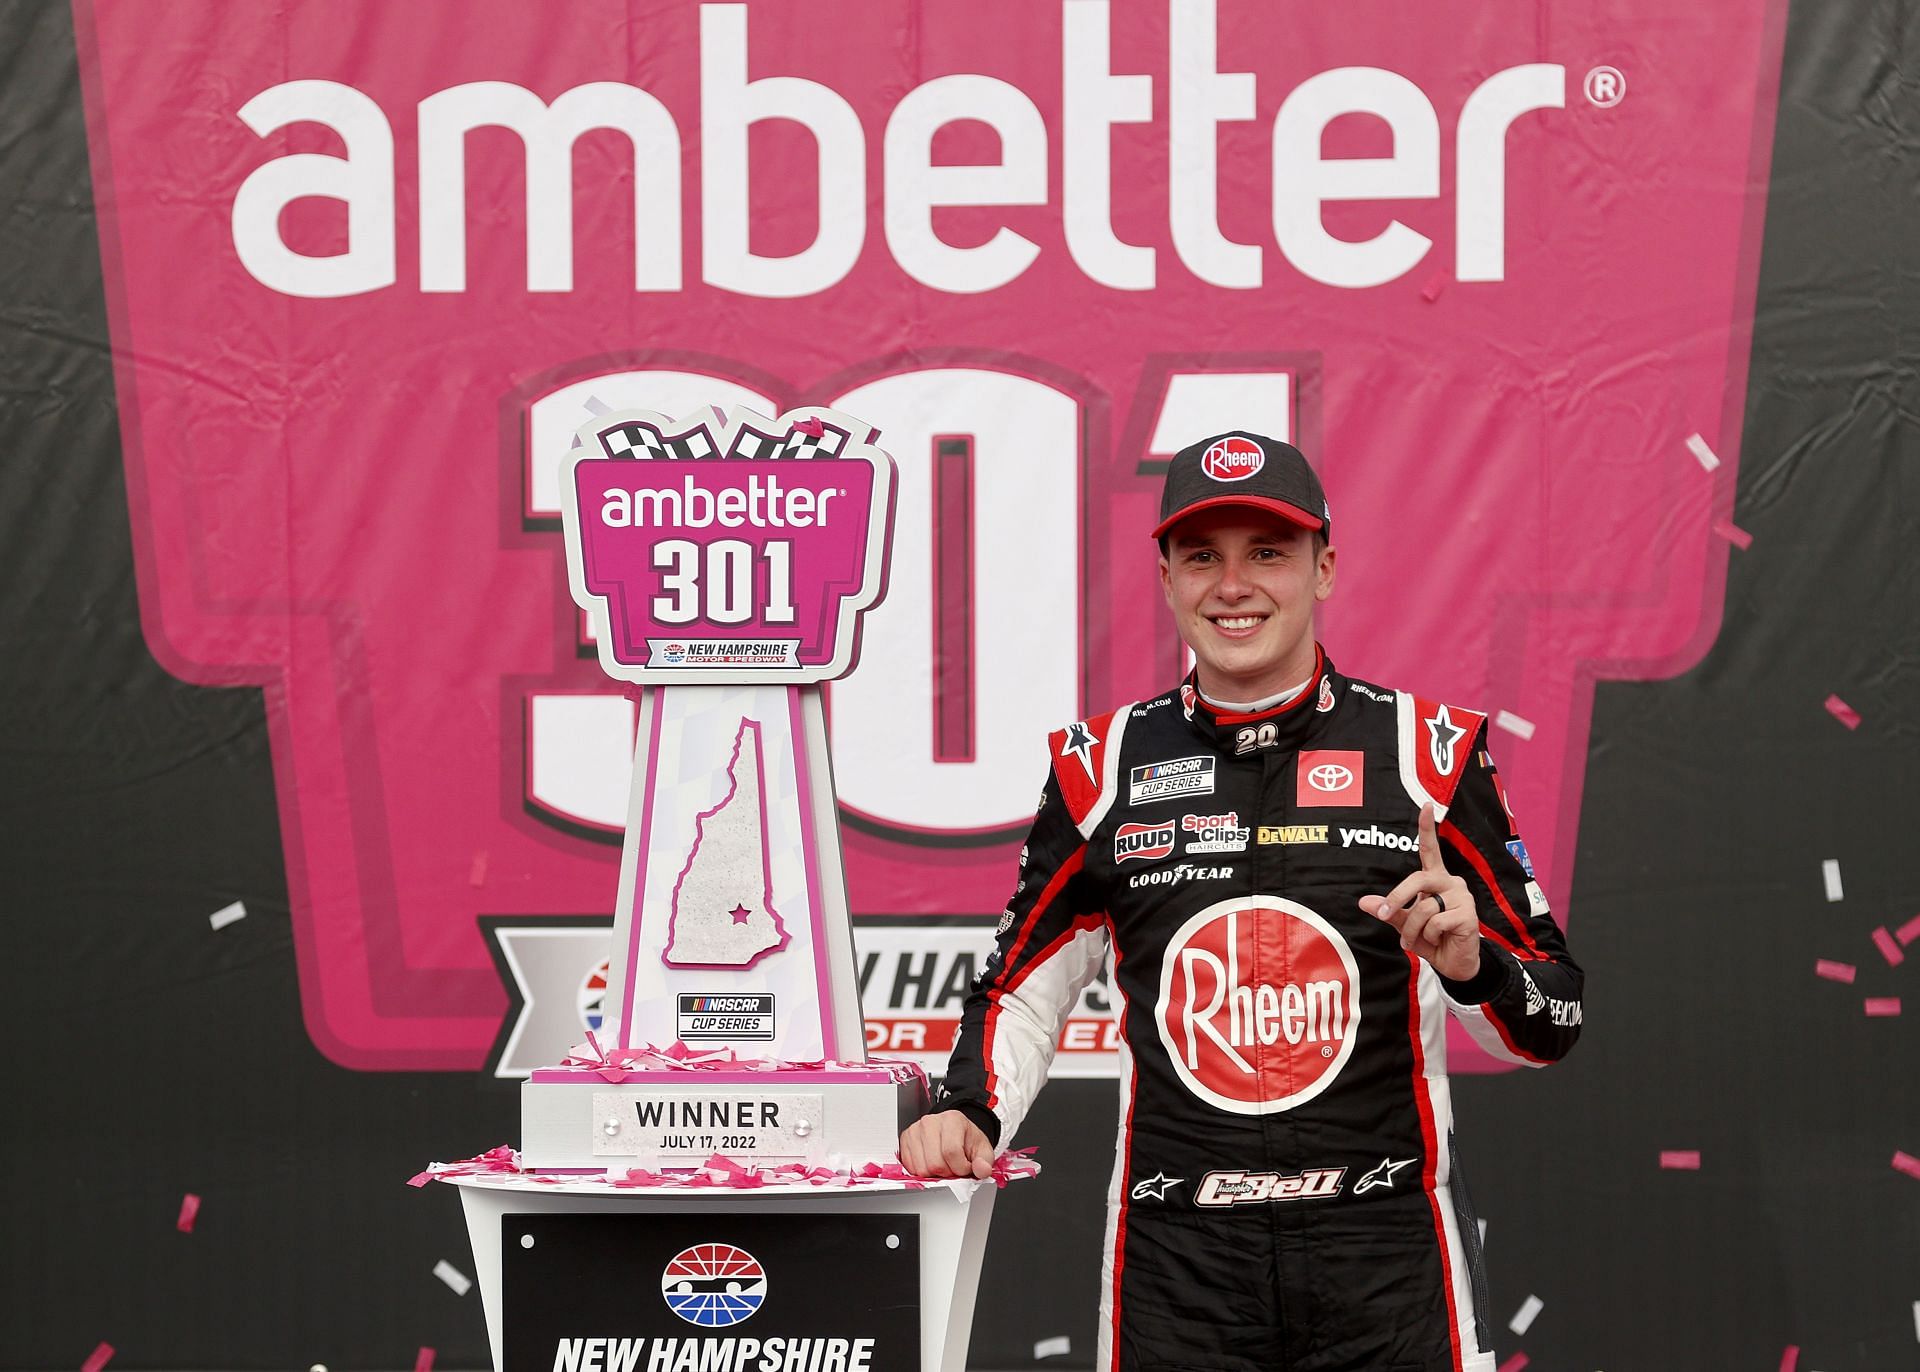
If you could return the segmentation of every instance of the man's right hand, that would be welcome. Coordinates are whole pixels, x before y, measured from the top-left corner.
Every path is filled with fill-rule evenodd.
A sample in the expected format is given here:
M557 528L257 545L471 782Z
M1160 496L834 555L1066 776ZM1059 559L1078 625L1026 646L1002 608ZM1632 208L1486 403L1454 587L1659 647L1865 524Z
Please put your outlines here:
M991 1177L994 1147L982 1130L958 1110L947 1110L924 1116L903 1132L900 1141L900 1158L907 1171L918 1176L938 1178L974 1178L984 1180Z

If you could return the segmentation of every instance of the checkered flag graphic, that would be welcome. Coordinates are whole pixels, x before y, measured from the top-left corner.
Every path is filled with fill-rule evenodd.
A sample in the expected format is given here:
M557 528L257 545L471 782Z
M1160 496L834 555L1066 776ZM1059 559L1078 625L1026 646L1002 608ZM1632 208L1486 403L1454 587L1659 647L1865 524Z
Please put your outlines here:
M822 423L820 435L812 435L795 426L779 448L777 456L790 459L834 458L841 455L849 436L846 432Z
M743 427L734 439L729 456L759 459L767 459L780 456L781 441L751 428Z
M652 426L636 422L626 422L605 430L599 435L602 446L609 457L618 458L693 460L716 456L716 449L704 428L697 428L685 434L670 437L664 436Z

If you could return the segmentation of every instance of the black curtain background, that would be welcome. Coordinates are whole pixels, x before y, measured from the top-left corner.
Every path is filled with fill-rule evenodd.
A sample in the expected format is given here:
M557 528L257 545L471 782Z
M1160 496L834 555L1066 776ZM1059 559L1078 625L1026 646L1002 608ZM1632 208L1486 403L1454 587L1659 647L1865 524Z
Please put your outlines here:
M1569 1062L1547 1073L1456 1080L1463 1153L1483 1216L1502 1359L1523 1349L1536 1371L1775 1367L1793 1344L1803 1370L1920 1366L1920 1181L1890 1166L1896 1149L1920 1155L1920 955L1890 967L1869 937L1920 912L1913 870L1920 770L1920 493L1916 330L1920 330L1920 42L1912 8L1895 0L1800 0L1789 21L1735 520L1755 541L1733 557L1720 639L1699 668L1669 683L1602 685L1596 707L1573 904L1574 948L1591 975L1587 1039ZM423 1345L448 1369L487 1362L477 1291L459 1298L431 1275L438 1258L472 1270L455 1193L402 1185L423 1161L515 1137L516 1093L473 1076L353 1074L321 1059L302 1026L261 695L182 685L153 664L141 638L71 14L63 5L0 5L0 1039L6 1058L0 1188L0 1367L76 1368L101 1339L116 1345L115 1368L409 1368ZM1027 1367L1037 1339L1070 1335L1069 1366L1090 1364L1112 1085L1060 1081L1045 1095L1024 1139L1040 1146L1047 1176L1002 1194L972 1347L977 1367ZM238 898L251 917L209 938L207 913ZM1821 709L1832 691L1865 716L1850 733ZM1858 965L1852 987L1814 977L1819 957ZM1505 1328L1530 1293L1546 1305L1524 1338ZM1700 1171L1661 1171L1660 1150L1700 1149ZM1905 1016L1866 1018L1864 996L1905 996ZM173 1223L186 1191L206 1198L191 1236ZM1826 901L1819 864L1840 860L1846 899Z

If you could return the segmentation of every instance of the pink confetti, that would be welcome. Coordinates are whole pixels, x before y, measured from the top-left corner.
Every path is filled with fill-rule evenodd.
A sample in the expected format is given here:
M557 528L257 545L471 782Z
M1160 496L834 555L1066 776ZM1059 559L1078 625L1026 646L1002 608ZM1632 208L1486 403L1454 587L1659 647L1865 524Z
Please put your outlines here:
M1862 721L1860 715L1838 696L1830 694L1824 703L1826 710L1849 730L1857 729Z
M561 1060L560 1067L592 1070L610 1082L623 1082L629 1074L657 1071L795 1072L884 1071L898 1084L925 1079L925 1072L918 1064L904 1059L870 1058L860 1062L820 1060L794 1061L739 1057L731 1048L697 1049L677 1040L664 1049L650 1046L605 1050L591 1031L587 1031L585 1045L577 1045Z
M1712 527L1714 532L1736 547L1744 550L1749 548L1753 540L1751 534L1735 525L1729 520L1722 519L1715 522Z
M1818 959L1814 970L1819 977L1848 984L1853 983L1858 972L1854 965L1827 959Z
M1900 926L1895 932L1898 942L1903 946L1914 942L1916 938L1920 938L1920 914Z
M1699 1150L1662 1150L1659 1155L1659 1166L1666 1170L1699 1170L1701 1165L1701 1154Z
M81 1372L101 1372L114 1355L115 1349L109 1342L101 1341L81 1366Z
M430 1346L422 1346L418 1349L414 1365L414 1372L432 1372L435 1359L435 1349Z
M824 433L824 424L818 417L809 417L793 422L793 430L811 437L822 437Z
M1899 945L1883 925L1873 931L1872 940L1890 966L1897 966L1903 961L1904 955Z
M1916 1178L1920 1178L1920 1158L1916 1158L1902 1151L1896 1150L1891 1163L1894 1169Z
M714 1188L753 1189L771 1185L802 1185L839 1188L896 1184L907 1189L923 1189L931 1183L908 1172L898 1160L866 1163L856 1171L794 1164L778 1167L749 1167L723 1154L712 1154L700 1168L691 1171L655 1172L635 1167L620 1173L571 1174L564 1177L527 1173L516 1151L503 1145L477 1157L453 1163L437 1163L410 1179L409 1185L424 1186L433 1180L506 1173L534 1183L633 1189L695 1189ZM1002 1190L1013 1181L1038 1175L1040 1168L1030 1147L1001 1154L994 1159L992 1181Z
M177 1231L184 1233L191 1233L201 1204L201 1197L194 1193L185 1193L182 1199L176 1224Z
M1799 1353L1799 1347L1795 1345L1789 1345L1783 1351L1779 1366L1779 1372L1795 1372Z
M1901 1015L1901 1001L1899 997L1881 997L1879 998L1867 998L1864 1002L1865 1014L1869 1017L1897 1017Z
M485 884L488 868L488 853L484 850L475 853L470 869L469 880L471 887L479 888Z
M1437 272L1426 281L1420 292L1421 298L1429 303L1435 302L1443 291L1449 279L1445 272Z
M1529 1356L1523 1352L1516 1352L1507 1359L1499 1364L1496 1372L1520 1372L1531 1363Z

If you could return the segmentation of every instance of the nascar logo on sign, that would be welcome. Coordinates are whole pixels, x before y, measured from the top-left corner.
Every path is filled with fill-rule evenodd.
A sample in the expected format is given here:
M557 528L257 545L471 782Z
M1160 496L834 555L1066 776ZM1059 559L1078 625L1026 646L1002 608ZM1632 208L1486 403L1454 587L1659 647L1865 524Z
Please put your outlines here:
M675 1255L664 1268L660 1282L663 1297L673 1313L690 1323L711 1329L737 1325L752 1316L766 1299L767 1277L758 1260L744 1250L722 1243L694 1245Z

